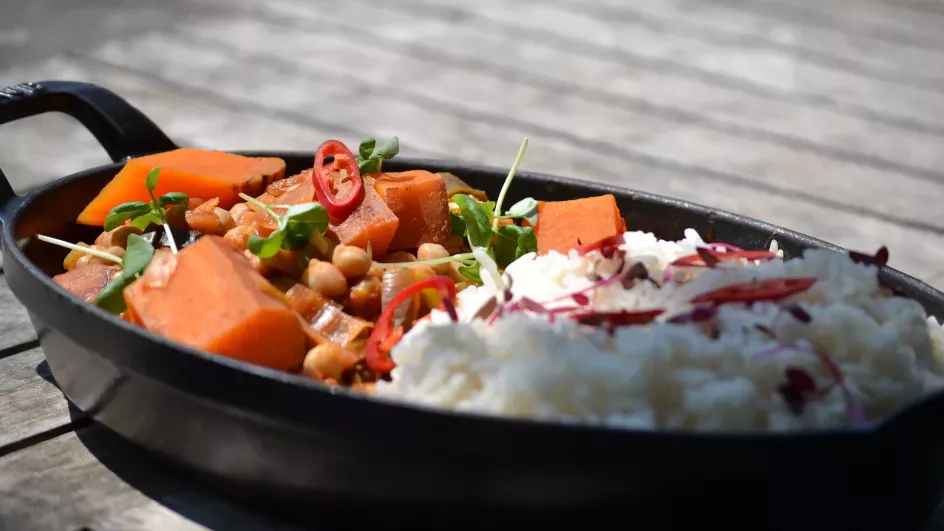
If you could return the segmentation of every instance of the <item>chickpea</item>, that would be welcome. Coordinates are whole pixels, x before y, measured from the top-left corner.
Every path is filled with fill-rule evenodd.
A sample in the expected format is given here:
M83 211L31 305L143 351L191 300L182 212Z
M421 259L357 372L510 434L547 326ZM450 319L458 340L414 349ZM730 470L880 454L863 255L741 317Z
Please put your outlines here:
M446 258L450 256L450 254L446 248L441 245L434 243L424 243L419 248L417 254L417 260L422 261ZM446 262L429 266L438 274L444 274L448 273L450 263Z
M364 276L372 266L372 261L365 250L355 246L339 245L333 250L332 263L349 279L356 279Z
M456 282L460 282L467 281L467 279L458 269L464 265L458 262L449 262L449 268L447 272L447 276L451 278Z
M238 203L229 210L229 214L236 224L242 224L242 218L244 214L251 211L250 207L245 203Z
M234 220L229 211L219 207L215 207L214 212L216 216L220 221L221 228L220 230L224 233L234 228L236 224Z
M410 253L405 251L398 251L387 254L383 262L389 263L412 262L416 261L416 257Z
M371 276L367 276L361 280L351 288L349 296L351 311L355 316L371 319L378 315L381 309L382 301L382 283L378 278Z
M120 258L123 258L125 253L125 249L122 247L117 246L113 246L108 248L107 252Z
M340 358L341 353L338 347L331 343L324 343L313 348L306 354L302 368L302 374L323 381L331 379L336 381L340 379L343 371Z
M227 231L223 237L226 242L238 250L244 251L248 249L248 240L250 236L255 233L254 229L252 227L243 225L238 225Z
M87 254L76 250L71 250L64 259L63 264L64 269L68 270L72 270L76 268L78 260L84 256L87 256ZM83 242L79 242L77 245L81 247L91 247Z
M128 238L130 234L141 234L140 230L131 225L122 225L110 231L104 232L95 240L95 245L106 248L115 246L126 247Z
M452 234L442 244L445 249L451 254L457 254L461 252L466 244L466 240L463 237Z
M76 268L94 264L102 264L105 262L99 258L89 254L85 254L78 258L75 263Z
M316 259L312 259L302 277L302 281L311 289L327 297L335 297L343 295L348 291L348 285L346 279L339 269L330 263L321 261Z

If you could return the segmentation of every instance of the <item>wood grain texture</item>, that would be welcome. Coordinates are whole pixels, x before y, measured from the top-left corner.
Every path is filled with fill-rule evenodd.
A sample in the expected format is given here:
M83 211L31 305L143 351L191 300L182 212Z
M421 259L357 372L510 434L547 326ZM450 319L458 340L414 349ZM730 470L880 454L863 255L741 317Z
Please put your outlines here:
M656 69L650 64L621 60L606 54L594 54L586 48L553 40L547 41L525 38L497 24L457 24L437 10L409 12L384 4L368 5L353 1L338 7L341 23L371 14L381 14L385 23L366 32L333 25L321 31L345 32L358 41L366 39L391 51L430 63L429 70L443 64L542 86L551 91L568 92L602 104L637 108L667 116L678 116L718 130L755 137L764 137L793 147L872 164L931 172L941 171L943 135L933 134L793 101L756 94L724 85L713 85L683 73ZM308 28L319 16L314 8L289 10L284 2L272 2L253 16L281 27Z
M748 134L735 136L708 129L693 121L685 122L585 100L565 93L553 92L528 84L441 64L421 75L425 63L387 52L384 46L362 41L356 48L343 36L262 25L247 19L227 19L190 28L175 35L153 34L128 42L109 44L94 54L97 58L129 68L140 68L174 78L204 79L207 84L233 70L253 67L261 79L233 79L223 91L283 90L290 83L329 85L342 82L357 89L397 97L399 109L414 107L414 120L434 113L446 116L441 122L457 124L480 121L502 129L510 127L558 139L598 153L611 153L646 165L671 167L686 173L701 174L726 186L740 186L785 196L798 195L813 203L839 205L889 221L926 230L944 231L944 222L924 215L944 200L944 185L901 173L892 173L786 147L778 143L754 141ZM333 105L353 119L367 111L360 102L336 98ZM244 68L214 67L213 58L239 56ZM300 58L289 60L280 56L283 49L298 49ZM164 59L184 55L196 58L190 65ZM384 124L390 118L374 113L372 119ZM284 98L279 98L280 105L292 105ZM419 123L435 123L432 116ZM400 129L406 139L415 137ZM199 63L201 75L194 71Z
M7 350L35 339L36 335L25 309L11 292L4 276L0 273L0 357Z
M0 358L0 449L10 444L36 435L46 431L67 425L70 421L68 401L56 386L41 349L34 348L14 355Z
M417 10L436 10L449 17L478 25L505 25L542 34L548 39L566 39L589 44L604 50L615 50L622 54L684 65L698 72L704 72L767 90L811 96L817 99L849 103L861 108L930 125L938 130L944 123L944 115L935 113L944 105L939 93L920 88L906 87L856 74L806 62L792 54L776 50L760 49L733 43L709 42L682 31L602 18L591 14L592 10L584 9L577 11L558 6L539 3L504 2L497 0L478 1L473 8L445 0L406 1Z
M879 39L783 18L745 4L734 6L711 2L696 3L685 0L671 1L622 3L617 0L598 0L588 12L608 20L638 23L690 34L706 41L775 50L792 55L803 61L897 84L918 86L939 92L944 73L925 68L942 60L941 49ZM571 0L566 5L575 10L580 4Z
M211 529L242 531L288 530L297 528L244 508L194 484L191 479L103 428L91 425L0 458L0 531L35 531L88 529L94 531L185 531Z

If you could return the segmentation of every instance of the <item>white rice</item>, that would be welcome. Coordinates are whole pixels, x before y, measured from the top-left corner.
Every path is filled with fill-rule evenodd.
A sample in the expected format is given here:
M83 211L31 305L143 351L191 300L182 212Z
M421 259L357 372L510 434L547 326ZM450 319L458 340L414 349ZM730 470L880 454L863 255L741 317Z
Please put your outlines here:
M621 327L612 338L604 330L583 328L570 319L549 320L546 316L529 312L507 313L491 324L471 316L496 292L494 280L486 277L484 286L468 288L458 295L460 322L454 323L441 311L408 332L390 354L396 363L391 382L378 382L376 395L441 407L519 417L648 429L741 430L793 430L850 425L850 402L839 385L822 397L810 400L800 415L793 414L778 390L789 366L805 369L822 389L834 382L826 366L812 354L790 350L762 358L756 354L781 345L808 346L831 358L841 370L853 402L862 408L870 421L878 420L943 385L944 367L944 328L913 300L885 295L878 283L876 267L854 263L846 254L811 249L801 258L744 266L723 263L685 284L667 283L661 288L642 281L627 290L618 283L593 291L590 307L599 310L666 309L654 325ZM543 302L593 284L587 275L594 269L606 278L618 265L596 253L585 256L571 254L526 255L505 269L515 299L525 296ZM813 288L779 303L721 305L717 318L721 334L713 340L693 324L668 324L665 319L691 309L691 297L724 286L760 278L816 276ZM623 246L633 261L643 262L653 279L662 279L664 268L673 260L694 253L704 242L693 229L679 242L662 241L647 233L627 232ZM813 318L805 324L781 309L798 302ZM762 323L776 333L776 341L753 325Z

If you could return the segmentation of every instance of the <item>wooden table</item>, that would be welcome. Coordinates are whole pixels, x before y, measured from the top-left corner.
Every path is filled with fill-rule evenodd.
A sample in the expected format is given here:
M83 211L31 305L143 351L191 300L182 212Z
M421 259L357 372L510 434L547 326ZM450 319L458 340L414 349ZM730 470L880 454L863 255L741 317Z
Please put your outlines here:
M367 136L400 136L405 154L509 166L524 135L532 140L522 168L613 183L679 197L768 220L845 246L871 251L886 243L892 250L891 265L944 288L944 18L944 0L648 0L494 0L462 3L451 0L189 0L156 2L47 0L4 11L0 26L0 85L55 77L103 84L129 99L182 145L231 149L311 149L328 136L354 143ZM27 318L0 277L0 529L272 529L284 526L194 485L69 408L50 375ZM0 165L20 191L108 159L89 134L65 117L49 115L2 127ZM944 514L929 528L944 529Z

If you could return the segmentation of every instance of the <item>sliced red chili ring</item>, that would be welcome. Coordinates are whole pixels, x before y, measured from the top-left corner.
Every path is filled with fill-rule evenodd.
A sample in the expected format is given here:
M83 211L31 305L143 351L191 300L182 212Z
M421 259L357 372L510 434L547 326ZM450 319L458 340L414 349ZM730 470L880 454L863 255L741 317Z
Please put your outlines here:
M759 260L771 260L777 258L778 254L767 251L745 251L727 252L719 253L706 248L700 248L698 253L682 257L670 263L670 266L699 267L707 267L706 263L701 253L705 253L709 254L721 262L729 262L740 259L752 261Z
M581 324L594 326L607 325L620 326L648 324L653 321L656 317L665 311L661 309L653 310L629 311L603 312L588 312L572 314L570 317Z
M454 303L456 295L456 289L455 284L451 278L444 276L431 276L412 284L399 293L383 310L365 346L365 362L370 370L384 374L388 373L396 366L389 356L389 352L398 341L397 334L402 335L402 329L391 330L392 321L395 310L405 301L414 294L425 289L434 288L440 293L441 308L448 312L453 320L457 320Z
M365 194L363 182L354 156L343 143L337 140L327 140L316 150L313 172L313 183L318 196L318 200L326 210L331 221L340 222L347 218L361 203ZM352 186L349 194L343 199L337 198L332 190L333 179L330 171L345 169ZM330 156L334 159L330 166L325 166L325 159Z
M755 281L728 286L695 296L690 302L694 304L701 303L710 303L719 304L737 302L749 303L764 301L776 301L807 290L816 283L817 278L775 278L759 281Z

